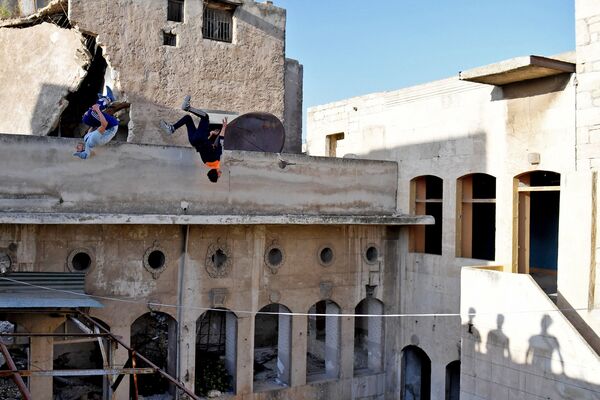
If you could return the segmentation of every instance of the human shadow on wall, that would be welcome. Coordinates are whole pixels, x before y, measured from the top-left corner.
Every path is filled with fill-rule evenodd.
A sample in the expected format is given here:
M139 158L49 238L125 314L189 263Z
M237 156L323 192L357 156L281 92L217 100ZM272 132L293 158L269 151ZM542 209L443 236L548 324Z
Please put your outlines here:
M563 374L564 372L564 359L563 359L558 340L555 336L549 334L548 329L552 322L552 318L546 314L541 318L541 330L540 334L533 336L529 339L529 346L526 353L526 362L545 371L551 371L551 363L554 353L556 352L559 358Z
M545 313L540 319L540 332L530 337L526 343L516 343L521 334L509 343L509 337L503 329L505 319L513 319L513 329L526 329L528 322L533 316L519 313L513 317L496 314L496 329L491 329L486 336L485 350L480 346L476 337L468 332L467 328L476 323L484 330L486 325L493 325L490 314L483 314L474 318L471 312L475 310L472 307L469 311L469 321L463 325L461 363L461 395L476 395L483 398L499 398L507 394L509 398L519 398L526 396L553 399L600 399L600 386L595 382L571 377L566 374L565 365L570 361L564 359L559 339L551 333L554 318ZM570 353L571 365L584 373L589 369L599 370L600 365L594 363L581 366L582 359L573 360L578 354ZM520 356L510 352L511 346ZM479 331L473 326L471 330ZM522 362L514 361L520 358ZM469 349L475 350L472 354Z

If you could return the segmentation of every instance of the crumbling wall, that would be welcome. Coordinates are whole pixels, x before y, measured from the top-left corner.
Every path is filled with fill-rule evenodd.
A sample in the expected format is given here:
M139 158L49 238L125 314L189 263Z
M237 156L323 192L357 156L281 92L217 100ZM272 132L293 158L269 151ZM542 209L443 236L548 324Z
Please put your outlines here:
M183 114L179 109L184 94L192 95L192 105L212 109L219 109L243 113L253 111L268 111L282 119L284 112L284 72L285 68L284 45L285 10L269 4L261 4L248 1L236 9L233 19L233 41L228 43L202 39L203 2L197 1L184 1L184 22L167 21L167 2L122 0L118 1L96 1L92 7L84 0L70 0L69 5L69 18L81 31L97 34L97 42L102 46L109 66L116 72L116 87L124 98L132 104L129 141L149 143L185 143L186 137L168 138L161 133L158 124L160 119L174 120ZM177 46L163 45L163 32L176 35Z
M86 68L92 60L84 45L81 33L75 30L64 29L49 23L42 23L31 27L21 28L0 28L0 112L0 133L6 133L36 135L48 135L57 125L61 114L68 104L64 97L70 92L77 90L86 74Z

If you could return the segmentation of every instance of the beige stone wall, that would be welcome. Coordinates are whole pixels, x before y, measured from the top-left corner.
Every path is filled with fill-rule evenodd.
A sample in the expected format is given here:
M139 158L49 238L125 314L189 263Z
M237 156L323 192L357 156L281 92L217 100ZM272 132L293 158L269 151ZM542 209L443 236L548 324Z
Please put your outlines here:
M166 1L155 0L147 1L134 0L102 1L92 4L82 0L69 0L69 18L78 29L97 36L97 42L101 46L121 97L132 103L129 141L148 143L163 143L166 139L159 134L158 122L162 118L172 121L183 114L172 111L179 108L184 94L191 94L193 105L201 108L218 109L242 113L253 111L265 111L284 118L284 78L285 62L284 49L285 11L273 5L246 1L235 12L233 19L233 42L228 43L202 39L203 1L185 1L183 23L168 21ZM177 35L177 47L163 45L163 31Z
M150 308L170 314L179 322L181 337L180 378L192 389L194 380L196 322L207 307L222 306L235 312L238 319L236 399L269 399L273 393L252 394L253 367L254 313L266 305L275 302L285 305L293 312L306 313L316 302L328 298L338 304L342 313L353 314L358 303L366 297L366 284L375 285L374 297L384 302L384 313L396 313L398 309L396 302L400 266L406 244L406 230L380 227L338 226L190 226L188 230L185 226L117 225L86 226L46 225L0 225L0 247L16 246L14 266L20 271L66 272L68 254L75 249L86 249L92 257L92 265L86 275L86 291L91 294L122 300L116 301L100 299L105 308L92 310L92 315L107 323L125 342L129 342L130 326L138 317L150 311L149 302L164 304ZM307 320L305 315L293 316L292 333L291 388L282 393L289 399L320 398L337 399L382 397L385 391L396 394L398 384L393 362L397 357L395 324L400 324L399 320L386 319L386 361L388 374L368 374L354 378L354 326L352 317L341 317L340 379L314 385L306 385L306 350ZM220 278L210 275L206 259L210 245L217 243L227 246L231 263ZM154 276L143 265L144 254L151 247L164 251L166 262L164 271ZM284 263L274 272L264 261L265 250L274 244L284 251ZM318 261L318 251L325 244L334 251L334 261L325 267ZM378 263L367 264L364 253L369 246L376 246L379 251ZM215 289L226 289L223 304L213 304L210 291ZM127 385L124 381L118 393L119 398L126 398ZM181 293L184 307L179 312L176 306ZM187 234L187 252L183 251Z
M589 184L592 188L593 202L588 209L592 217L592 223L590 231L593 235L590 247L589 267L583 269L580 274L583 283L589 288L586 299L577 299L583 301L574 301L569 298L570 302L580 304L584 307L597 308L588 313L581 313L586 320L596 332L600 332L600 313L597 309L600 305L600 269L597 252L599 235L598 228L598 190L597 171L600 164L600 94L597 90L600 86L600 4L592 0L577 0L575 9L576 13L577 76L578 83L577 90L577 159L579 170L584 171L590 168L594 173L589 179ZM600 337L598 340L600 349Z
M434 175L443 178L442 256L410 253L407 258L407 268L402 279L402 311L408 313L457 313L460 305L460 270L463 265L484 265L485 261L456 257L457 220L456 215L457 179L469 173L486 173L496 177L496 263L510 268L513 261L513 179L516 175L534 170L551 170L562 174L573 173L575 166L575 114L573 106L575 100L574 77L569 74L508 85L503 88L465 82L452 78L391 92L371 94L311 108L308 112L308 150L310 155L325 155L328 149L326 136L344 132L344 139L337 143L338 156L353 154L360 158L393 160L399 163L398 188L398 210L408 213L410 206L410 180L421 175ZM432 398L443 398L446 364L458 358L459 322L457 318L416 318L400 328L400 348L418 342L432 360ZM531 165L528 161L528 153L540 153L540 165ZM565 258L564 268L572 268ZM561 216L561 222L570 220Z
M82 42L83 38L79 32L60 28L51 23L43 23L35 26L23 28L0 28L0 97L0 133L11 133L37 135L46 135L56 127L60 115L69 103L63 98L70 92L76 91L86 73L86 69L92 59Z

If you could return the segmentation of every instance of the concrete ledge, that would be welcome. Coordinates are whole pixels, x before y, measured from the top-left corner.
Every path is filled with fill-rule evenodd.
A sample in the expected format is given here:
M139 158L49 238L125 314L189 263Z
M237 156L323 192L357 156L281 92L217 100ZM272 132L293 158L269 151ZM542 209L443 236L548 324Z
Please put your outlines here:
M119 224L204 225L309 225L434 225L434 218L426 215L415 216L411 215L395 215L379 216L309 215L164 215L102 214L39 213L0 213L0 224Z
M575 73L575 64L555 59L532 55L530 56L520 57L497 63L460 72L459 75L460 80L500 86L512 83L533 79L565 73Z
M4 134L0 136L0 212L25 214L46 213L92 215L199 215L202 221L209 215L328 215L393 215L396 211L396 198L398 167L396 162L315 157L287 153L280 156L288 163L282 163L276 154L270 153L226 151L222 157L223 175L217 184L210 183L206 176L207 170L196 151L190 147L165 146L127 143L114 143L98 148L87 161L71 156L77 139Z

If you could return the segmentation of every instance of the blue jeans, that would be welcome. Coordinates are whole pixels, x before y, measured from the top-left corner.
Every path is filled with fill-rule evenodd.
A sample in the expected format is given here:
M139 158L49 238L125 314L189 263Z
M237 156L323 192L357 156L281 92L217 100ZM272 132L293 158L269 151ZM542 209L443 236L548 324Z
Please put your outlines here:
M85 147L84 151L74 153L74 156L77 156L83 159L87 159L90 155L92 148L99 146L104 145L110 141L116 134L118 129L118 125L113 126L113 127L106 129L104 133L100 133L97 129L91 132L88 132L84 137L84 141Z

